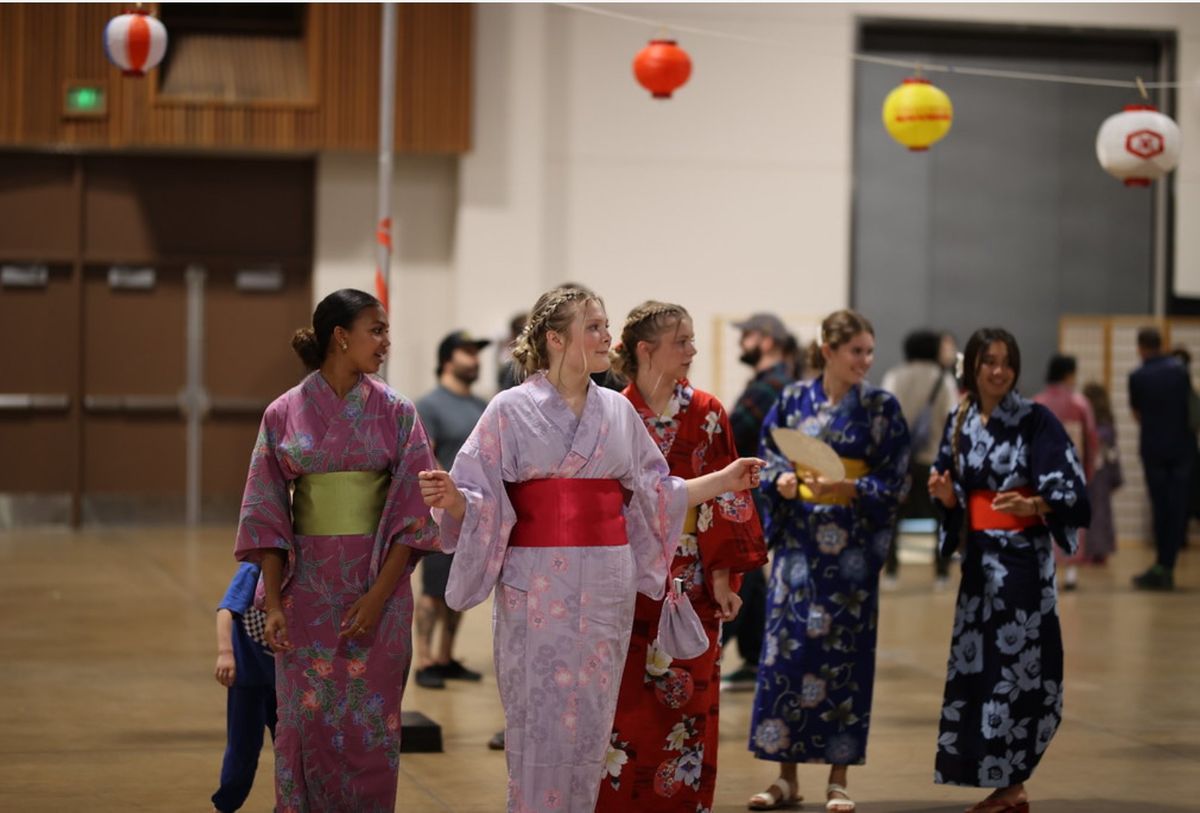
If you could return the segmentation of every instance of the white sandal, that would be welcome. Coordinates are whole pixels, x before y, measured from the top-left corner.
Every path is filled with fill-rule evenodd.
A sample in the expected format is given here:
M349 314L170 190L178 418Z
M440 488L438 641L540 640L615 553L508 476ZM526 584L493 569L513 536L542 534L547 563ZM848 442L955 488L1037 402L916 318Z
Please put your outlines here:
M771 783L766 791L760 792L753 795L748 802L748 810L774 810L799 807L804 799L797 794L793 795L795 791L787 780L780 777ZM778 799L769 791L774 790L779 792Z
M827 797L826 810L832 813L851 813L855 810L856 806L855 802L849 798L846 787L835 783L829 783L826 790ZM841 794L842 798L828 798L834 793Z

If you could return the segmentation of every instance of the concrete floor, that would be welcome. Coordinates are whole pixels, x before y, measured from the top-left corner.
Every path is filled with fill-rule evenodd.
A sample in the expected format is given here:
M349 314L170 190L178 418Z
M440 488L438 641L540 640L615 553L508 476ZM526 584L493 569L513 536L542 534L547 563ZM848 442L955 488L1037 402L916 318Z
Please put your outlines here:
M224 742L224 690L211 678L215 652L213 610L232 573L232 528L197 530L20 531L0 534L0 778L0 811L209 811ZM1061 601L1067 662L1065 721L1028 789L1038 813L1169 813L1200 809L1200 553L1186 552L1176 577L1182 588L1166 595L1133 592L1128 577L1150 561L1148 550L1123 550L1107 567L1084 570L1080 589ZM932 566L909 564L903 567L899 589L883 595L876 694L867 766L851 770L850 786L862 812L950 813L981 797L980 791L932 785L932 760L955 592L932 592ZM409 685L404 708L423 711L443 726L446 753L402 757L397 810L493 813L504 809L505 772L503 754L487 751L484 743L503 723L490 666L490 608L469 612L461 630L458 656L487 675L482 685L456 684L437 692ZM770 782L772 766L755 761L744 748L751 695L726 693L722 701L722 738L716 812L744 811L747 797ZM273 802L270 748L265 749L248 811L270 811ZM816 766L801 769L802 792L809 796L808 810L823 810L824 770Z

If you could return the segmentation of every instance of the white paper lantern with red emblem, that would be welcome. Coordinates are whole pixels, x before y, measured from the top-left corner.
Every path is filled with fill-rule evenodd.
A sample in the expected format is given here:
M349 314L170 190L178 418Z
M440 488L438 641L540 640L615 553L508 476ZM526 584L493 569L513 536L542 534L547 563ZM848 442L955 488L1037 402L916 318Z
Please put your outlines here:
M168 41L167 30L160 20L139 9L124 13L110 20L104 31L104 44L107 58L127 76L141 76L158 65L164 57Z
M1181 133L1176 123L1169 117L1161 113L1152 105L1127 105L1123 112L1111 116L1103 122L1097 134L1096 147L1097 157L1103 169L1129 186L1145 186L1173 170L1178 164L1181 146Z

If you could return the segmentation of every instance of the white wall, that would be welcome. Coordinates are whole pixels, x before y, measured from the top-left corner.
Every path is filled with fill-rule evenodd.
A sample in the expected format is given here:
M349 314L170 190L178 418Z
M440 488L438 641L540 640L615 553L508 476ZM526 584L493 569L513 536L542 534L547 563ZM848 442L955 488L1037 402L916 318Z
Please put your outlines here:
M1104 4L924 5L607 5L605 9L776 40L782 44L767 46L685 33L676 35L694 59L693 77L672 101L653 101L632 79L630 61L657 29L549 5L488 4L476 6L474 147L454 172L433 158L401 161L396 193L410 200L407 215L398 203L398 219L422 219L421 234L409 238L437 245L436 258L405 260L403 247L393 287L412 291L404 323L394 329L420 356L418 365L398 355L391 366L394 384L411 392L425 388L424 368L439 335L452 326L499 335L512 313L529 306L540 290L567 279L592 285L606 297L614 328L634 304L650 296L682 302L695 316L702 356L695 371L696 383L729 398L745 376L729 362L733 330L713 328L718 318L765 308L790 315L797 326L848 302L853 71L851 58L857 17L929 18L1038 24L1176 29L1179 34L1179 75L1186 80L1200 80L1200 7L1193 5ZM317 290L324 293L338 279L368 285L372 274L371 236L374 160L343 157L323 157L320 171ZM1200 236L1186 226L1200 214L1200 140L1187 135L1200 129L1200 88L1180 91L1178 119L1184 131L1184 159L1177 176L1176 269L1179 293L1200 296Z

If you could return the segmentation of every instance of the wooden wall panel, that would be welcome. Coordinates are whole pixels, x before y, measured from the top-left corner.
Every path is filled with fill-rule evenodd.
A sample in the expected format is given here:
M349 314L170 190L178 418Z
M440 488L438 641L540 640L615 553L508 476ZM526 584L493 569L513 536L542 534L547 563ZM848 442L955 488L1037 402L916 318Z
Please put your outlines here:
M126 78L103 57L102 31L107 20L124 10L123 4L0 4L0 145L25 147L166 148L296 151L375 149L377 136L380 5L371 4L310 4L307 33L313 103L266 102L237 104L174 101L157 93L157 71L144 78ZM405 152L463 152L469 148L470 121L471 7L467 4L400 4L399 12L396 149ZM65 79L107 82L108 115L100 120L65 119L60 113Z

